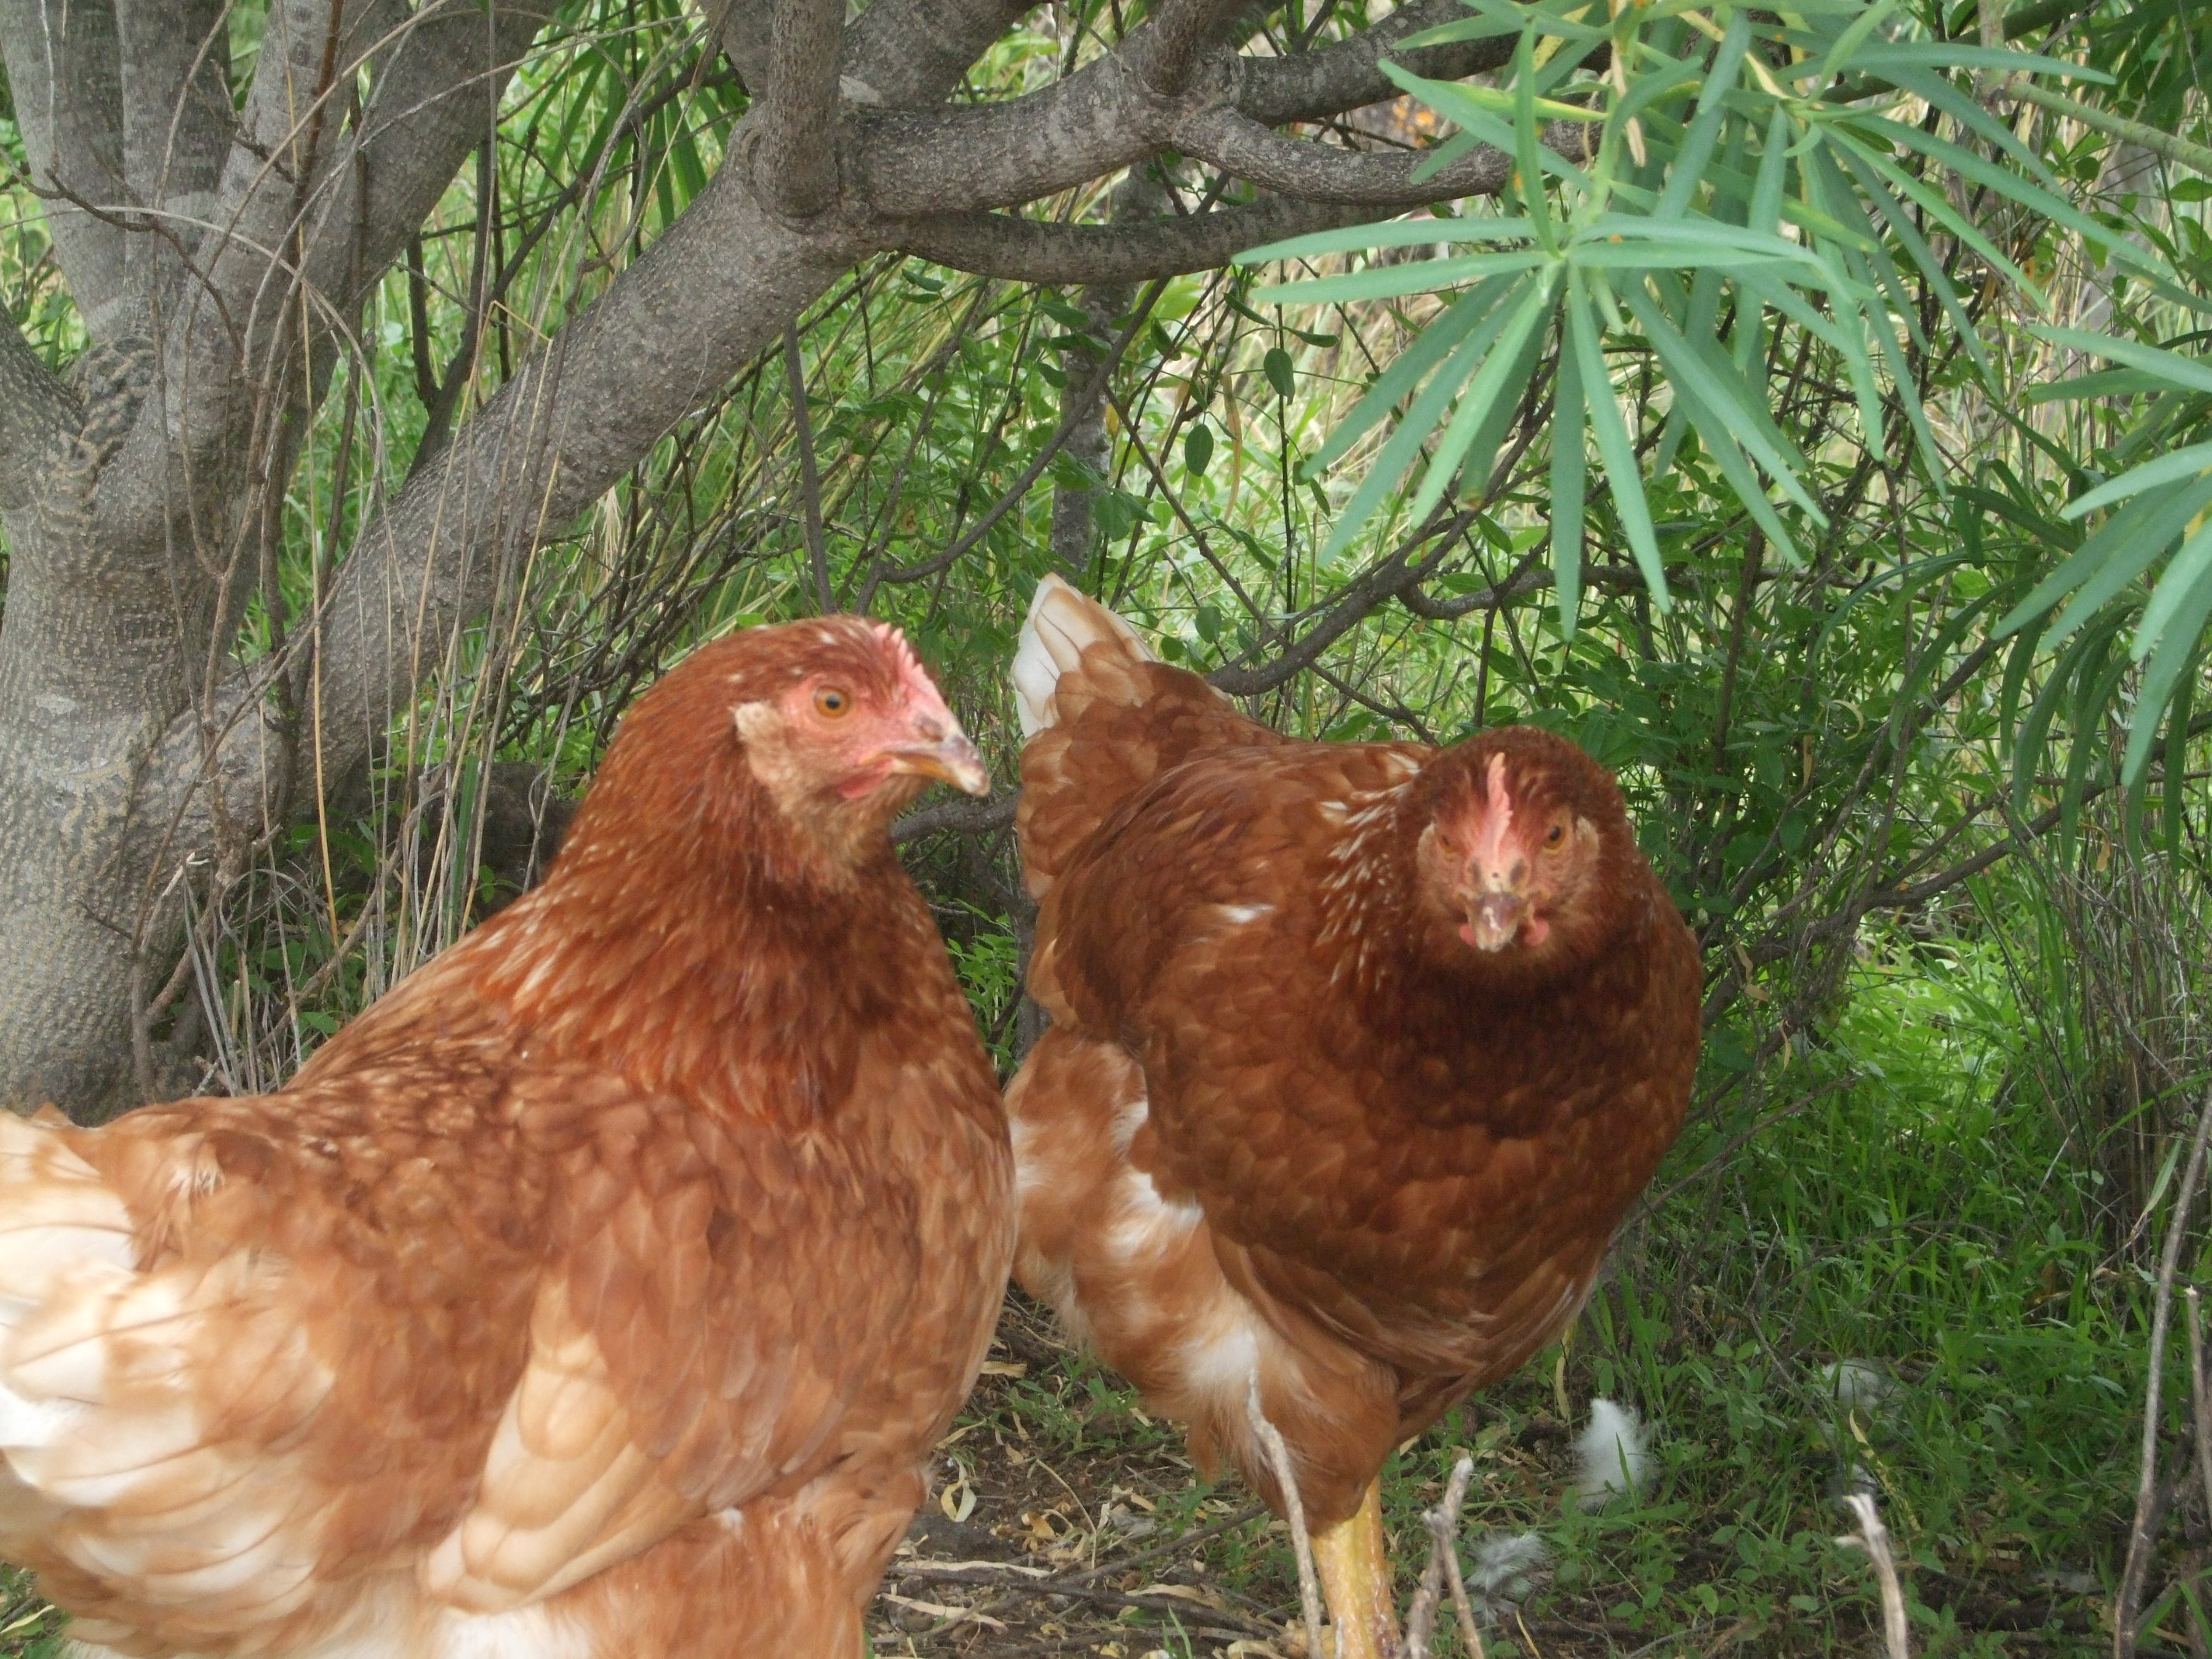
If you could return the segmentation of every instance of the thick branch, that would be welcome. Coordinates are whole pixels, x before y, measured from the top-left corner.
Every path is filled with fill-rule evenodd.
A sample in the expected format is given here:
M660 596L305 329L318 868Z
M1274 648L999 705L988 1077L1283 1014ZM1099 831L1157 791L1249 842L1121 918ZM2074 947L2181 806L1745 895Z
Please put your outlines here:
M1206 48L1218 42L1246 6L1249 0L1164 0L1153 9L1147 25L1131 43L1133 63L1139 76L1156 94L1168 98L1178 95L1190 84Z
M209 215L235 122L228 78L228 8L223 0L118 0L125 199L155 216L151 233L130 235L125 247L132 289L140 298L167 288L178 266L176 250L195 246Z
M894 106L933 105L941 100L988 46L1031 9L1029 0L876 0L848 28L842 68L884 104Z
M32 499L40 474L49 468L82 422L82 408L66 385L46 368L3 311L0 313L0 508L17 508Z
M1455 80L1498 67L1510 60L1515 37L1505 35L1403 52L1392 51L1395 43L1425 29L1468 15L1460 0L1417 0L1346 40L1303 55L1244 60L1242 92L1237 106L1243 113L1267 125L1317 120L1399 95L1399 88L1379 70L1386 56L1415 73L1431 79Z
M46 215L63 274L94 339L112 339L133 329L122 230L78 204L117 203L122 197L124 131L115 14L107 0L0 0L0 48L34 187L46 194Z
M1009 280L1059 284L1123 283L1216 268L1242 252L1282 238L1388 216L1397 208L1372 209L1268 198L1249 205L1188 216L1104 226L1054 224L1000 214L947 215L913 220L898 228L895 246L951 268Z
M757 136L751 160L755 186L775 211L793 219L808 219L827 209L838 188L836 131L839 60L842 38L843 0L778 0L771 17L768 86L756 90Z
M1514 163L1502 152L1484 145L1432 177L1416 182L1413 175L1425 157L1405 151L1365 154L1284 136L1230 109L1218 107L1182 125L1176 136L1182 149L1231 175L1276 193L1309 201L1376 208L1412 206L1466 196L1495 194L1509 182Z

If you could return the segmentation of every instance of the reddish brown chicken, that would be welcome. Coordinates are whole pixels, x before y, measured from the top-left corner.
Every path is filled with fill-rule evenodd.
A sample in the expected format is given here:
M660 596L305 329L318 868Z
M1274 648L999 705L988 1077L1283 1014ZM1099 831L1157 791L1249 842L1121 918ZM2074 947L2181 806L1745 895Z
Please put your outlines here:
M1392 1650L1396 1640L1376 1486L1386 1455L1468 1391L1509 1374L1577 1314L1618 1222L1678 1133L1698 1050L1700 964L1692 939L1642 856L1613 780L1571 743L1530 727L1490 730L1454 747L1293 742L1243 717L1195 675L1155 661L1121 619L1048 577L1024 627L1014 679L1026 731L1019 828L1029 884L1042 903L1030 986L1054 1020L1009 1092L1023 1224L1016 1274L1188 1433L1201 1468L1232 1465L1279 1507L1279 1493L1248 1425L1249 1379L1289 1444L1343 1659Z
M654 1659L746 1655L857 1659L864 1606L923 1492L926 1461L980 1367L1012 1247L1007 1135L993 1074L927 910L893 857L886 826L929 777L986 790L978 757L897 633L852 618L748 632L697 651L630 712L548 878L356 1018L276 1095L148 1108L98 1131L0 1117L0 1557L32 1567L93 1652L327 1659Z

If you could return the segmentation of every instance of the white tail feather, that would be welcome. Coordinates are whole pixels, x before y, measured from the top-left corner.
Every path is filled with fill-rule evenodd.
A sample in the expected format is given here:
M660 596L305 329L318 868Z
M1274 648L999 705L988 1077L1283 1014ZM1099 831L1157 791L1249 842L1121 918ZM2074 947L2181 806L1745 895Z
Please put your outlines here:
M1116 637L1139 659L1154 659L1134 629L1112 611L1089 599L1058 575L1048 574L1040 581L1020 634L1012 668L1018 715L1024 739L1056 722L1054 695L1060 676L1079 665L1085 647Z

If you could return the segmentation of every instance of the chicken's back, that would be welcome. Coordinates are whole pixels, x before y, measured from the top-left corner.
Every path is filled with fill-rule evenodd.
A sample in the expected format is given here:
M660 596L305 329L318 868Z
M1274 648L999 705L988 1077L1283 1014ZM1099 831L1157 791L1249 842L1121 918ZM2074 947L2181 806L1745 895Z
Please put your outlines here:
M1020 635L1012 672L1019 720L1025 736L1018 823L1025 875L1032 896L1042 899L1081 844L1132 795L1157 776L1206 749L1287 743L1281 734L1246 717L1200 676L1156 660L1126 622L1054 574L1041 581Z

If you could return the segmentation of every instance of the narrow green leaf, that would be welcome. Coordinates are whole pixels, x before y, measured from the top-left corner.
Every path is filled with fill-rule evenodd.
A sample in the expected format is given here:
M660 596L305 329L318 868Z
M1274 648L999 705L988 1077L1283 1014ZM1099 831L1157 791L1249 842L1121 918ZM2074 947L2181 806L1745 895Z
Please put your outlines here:
M1498 300L1514 285L1510 278L1496 276L1470 290L1429 325L1378 377L1355 407L1337 425L1319 450L1304 465L1307 477L1315 477L1334 463L1357 440L1412 392L1418 381L1476 327L1497 313Z
M1587 466L1584 402L1574 330L1564 325L1560 331L1560 354L1556 375L1551 475L1551 551L1562 631L1565 638L1572 639L1579 613Z
M2130 657L2138 663L2145 659L2165 638L2178 612L2189 600L2203 574L2212 570L2212 522L2209 522L2187 538L2156 583L2139 619L2130 645Z
M1985 375L1994 375L1994 367L1942 264L1923 239L1911 218L1889 191L1880 173L1852 146L1835 145L1832 151L1856 179L1935 293L1972 359ZM1915 316L1914 308L1907 302L1899 314Z
M2072 328L2030 323L2026 325L2029 332L2051 343L2130 366L2159 377L2167 386L2212 392L2212 364L2118 337Z
M1341 553L1387 495L1394 489L1443 416L1452 398L1482 362L1485 354L1515 312L1516 305L1534 279L1523 276L1505 291L1423 388L1370 467L1361 483L1338 518L1318 559L1325 567Z
M2112 84L2113 77L2101 70L2081 64L2008 48L1992 48L1952 41L1923 40L1880 44L1859 51L1850 66L1854 70L1885 74L1897 68L1987 68L2004 72L2059 76L2087 83ZM1802 68L1791 71L1790 79L1803 78Z
M1527 270L1550 262L1553 256L1535 248L1372 267L1358 271L1265 288L1254 293L1255 302L1288 305L1336 303L1395 297L1411 293L1433 291L1478 278Z
M1508 387L1507 382L1533 330L1549 316L1555 289L1556 272L1545 272L1533 278L1529 289L1462 396L1458 409L1440 439L1420 484L1408 508L1408 515L1416 524L1424 520L1438 501L1492 410L1492 404L1501 397L1517 397L1522 387Z
M2123 763L2122 781L2131 788L2141 780L2158 729L2159 719L2179 678L2196 657L2206 620L2212 616L2212 563L2200 569L2188 592L2175 602L2165 636L2142 677L2130 725L2130 742Z
M1711 158L1727 108L1726 94L1735 83L1752 37L1752 16L1747 9L1736 8L1699 91L1698 111L1669 172L1667 185L1652 212L1659 219L1676 218L1685 211Z
M1893 8L1896 0L1877 0L1851 21L1809 71L1802 64L1791 75L1791 79L1821 78L1839 73L1844 66L1860 67L1853 59L1861 52L1868 37Z
M1816 522L1826 524L1826 516L1796 476L1804 460L1771 422L1767 411L1746 398L1731 367L1724 369L1705 360L1638 289L1629 288L1622 296L1679 392L1686 387L1716 414L1717 423L1735 434L1780 488Z
M1544 151L1537 121L1533 55L1533 33L1524 32L1517 44L1513 64L1513 118L1516 171L1514 184L1532 222L1537 244L1547 253L1556 253L1558 242L1539 157Z
M2198 474L2212 467L2212 442L2185 447L2130 471L2066 504L2060 516L2068 520L2078 520L2091 511L2162 484Z
M1523 242L1532 234L1526 219L1483 217L1466 219L1404 219L1382 224L1355 225L1289 239L1237 254L1231 263L1251 265L1425 243ZM1268 298L1269 290L1261 290L1255 299Z
M2212 479L2179 487L2165 495L2137 498L2119 509L2000 621L1996 632L2002 638L2048 612L2060 599L2079 589L2095 596L2086 606L2078 600L2068 611L2068 632L2077 627L2166 550L2198 511L2212 501Z
M1600 347L1598 333L1579 272L1571 270L1565 307L1568 326L1574 330L1577 361L1592 430L1623 528L1656 606L1664 613L1672 605L1630 434L1619 409Z

